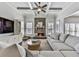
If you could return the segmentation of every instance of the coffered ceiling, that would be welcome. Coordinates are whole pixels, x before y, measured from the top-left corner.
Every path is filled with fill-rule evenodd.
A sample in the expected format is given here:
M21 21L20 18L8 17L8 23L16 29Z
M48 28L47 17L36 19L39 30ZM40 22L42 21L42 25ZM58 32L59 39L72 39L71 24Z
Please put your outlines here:
M47 16L45 15L50 14L51 15L52 14L57 16L60 15L60 14L63 15L64 14L68 14L68 13L72 14L70 13L72 10L73 12L76 4L76 2L72 3L74 2L41 2L40 6L41 5L42 6L46 4L47 4L47 5L46 9L45 7L46 13L42 12L38 15L45 16L43 15ZM7 2L8 6L9 5L17 11L20 13L18 14L24 15L28 15L26 14L33 16L37 14L37 12L36 14L37 10L34 10L32 9L37 7L35 4L35 2ZM79 12L77 12L72 15L76 15L79 16ZM23 7L27 9L17 9L19 7ZM62 8L60 10L56 8ZM77 4L79 4L78 2ZM37 3L37 2L36 1L36 3ZM73 7L74 7L74 8L73 9ZM70 9L69 10L69 8L70 8ZM63 14L61 14L61 13L62 13Z
M71 2L41 2L41 7L42 5L47 4L46 10L47 10L46 13L49 13L49 12L51 13L52 12L52 13L57 13L60 12L63 10L67 7L68 7ZM34 4L34 2L8 2L9 5L10 5L18 11L21 13L32 13L32 12L36 12L34 10L31 10L31 8L33 8L37 6ZM26 9L22 9L22 10L17 9L17 7L27 7L30 8L30 9L26 10ZM53 9L53 10L49 10L49 8L62 8L62 10L55 10ZM49 5L49 4L51 4ZM48 10L47 9L48 9Z
M50 7L51 7L54 8L52 7L58 8L56 7L60 8L64 8L70 4L70 2L41 2L41 6L45 4L51 3ZM8 2L12 5L14 5L12 6L16 8L19 7L29 7L29 6L28 2ZM36 7L37 6L33 3L35 2L30 2L32 6L32 7Z

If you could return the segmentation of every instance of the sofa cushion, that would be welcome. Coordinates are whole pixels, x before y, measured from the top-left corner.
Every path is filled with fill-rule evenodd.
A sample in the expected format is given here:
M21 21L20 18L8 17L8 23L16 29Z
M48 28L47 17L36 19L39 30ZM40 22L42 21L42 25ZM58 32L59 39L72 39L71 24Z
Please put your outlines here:
M47 39L47 40L50 45L54 43L63 43L61 41L52 39Z
M18 35L5 35L5 38L4 36L0 36L0 41L7 43L12 43L10 44L14 43L12 44L17 43L23 42L22 41L22 37L24 37L20 34Z
M20 53L21 57L25 57L26 56L26 52L24 48L18 44L17 45L18 49Z
M56 51L40 51L39 55L37 56L44 57L62 57L64 56L60 53L62 52Z
M75 49L78 54L79 52L79 42L76 46L75 44Z
M14 39L14 36L7 36L3 37L5 36L0 36L0 41L7 43L9 43L9 41ZM14 41L10 42L11 43Z
M79 57L79 56L78 52L77 54L76 51L61 51L62 54L66 57Z
M71 36L68 36L68 37L65 42L65 43L74 48L77 43L78 45L79 41L79 37L73 36L69 35Z
M53 43L61 43L61 41L52 39L47 39L47 41L51 48L54 49L51 47Z
M60 50L65 51L70 51L74 50L74 49L63 43L54 43L50 45L52 46L51 47L55 50L62 51Z
M59 39L59 35L61 34L57 33L53 33L49 36L53 39L58 40Z
M0 53L0 57L21 57L21 56L18 49L16 44L12 45L6 48L1 50Z
M64 42L68 36L68 34L62 34L64 33L60 34L59 40L62 42Z
M26 49L27 53L27 57L38 57L40 51L34 50L34 51Z
M49 41L53 42L51 43L57 43L55 42L59 43L63 43L61 41L57 40L53 40L55 39Z
M3 42L0 41L0 50L1 48L5 48L9 45L7 43Z
M14 43L18 43L22 42L22 38L23 38L21 35L21 34L17 35L14 35L14 39L15 39Z

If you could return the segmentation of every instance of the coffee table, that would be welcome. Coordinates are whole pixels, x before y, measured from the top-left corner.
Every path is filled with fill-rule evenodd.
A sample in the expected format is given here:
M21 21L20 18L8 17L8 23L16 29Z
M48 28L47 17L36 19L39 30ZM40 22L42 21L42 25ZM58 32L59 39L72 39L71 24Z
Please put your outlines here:
M41 44L40 40L30 40L32 41L28 40L27 43L28 41L27 45L29 50L40 50L40 42Z
M38 50L45 51L51 51L52 50L48 43L47 44L47 40L45 39L41 40L43 39L32 39L35 40L39 40L40 42L40 49ZM28 42L27 44L28 39L27 41L24 41L23 40L22 45L24 48L29 50L28 47Z
M39 49L35 50L32 50L28 49L28 46L27 41L23 42L22 46L28 51L27 54L27 56L31 56L29 55L33 56L37 55L41 52L39 51L52 51L52 50L47 42L47 40L45 39L41 40L43 39L34 39L35 40L39 41L38 40L40 41L40 44ZM33 46L32 45L32 47L33 47ZM36 47L37 47L37 46L36 45Z

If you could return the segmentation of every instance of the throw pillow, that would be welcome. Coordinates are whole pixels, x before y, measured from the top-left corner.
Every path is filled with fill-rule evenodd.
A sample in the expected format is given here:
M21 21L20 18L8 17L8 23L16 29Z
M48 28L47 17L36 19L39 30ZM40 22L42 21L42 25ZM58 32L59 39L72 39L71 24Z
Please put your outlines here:
M66 42L65 41L68 36L68 34L62 34L64 33L60 34L59 40L62 42Z
M50 36L52 39L59 40L60 33L59 35L59 33L52 33L52 35Z

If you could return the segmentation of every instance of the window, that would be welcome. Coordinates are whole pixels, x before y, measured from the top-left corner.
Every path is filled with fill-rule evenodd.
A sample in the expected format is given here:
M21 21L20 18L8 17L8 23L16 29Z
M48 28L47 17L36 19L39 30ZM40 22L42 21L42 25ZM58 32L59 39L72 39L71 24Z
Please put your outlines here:
M48 23L48 34L50 34L54 33L54 24L52 23Z
M68 34L76 36L79 36L79 24L77 23L65 23L65 33Z
M68 34L69 34L69 24L67 22L65 25L65 33Z
M56 32L58 33L60 30L60 20L56 20Z
M75 24L71 23L70 24L70 33L71 35L75 35Z
M28 23L26 23L26 34L32 34L32 23L30 22Z
M76 36L79 36L79 24L76 24Z

